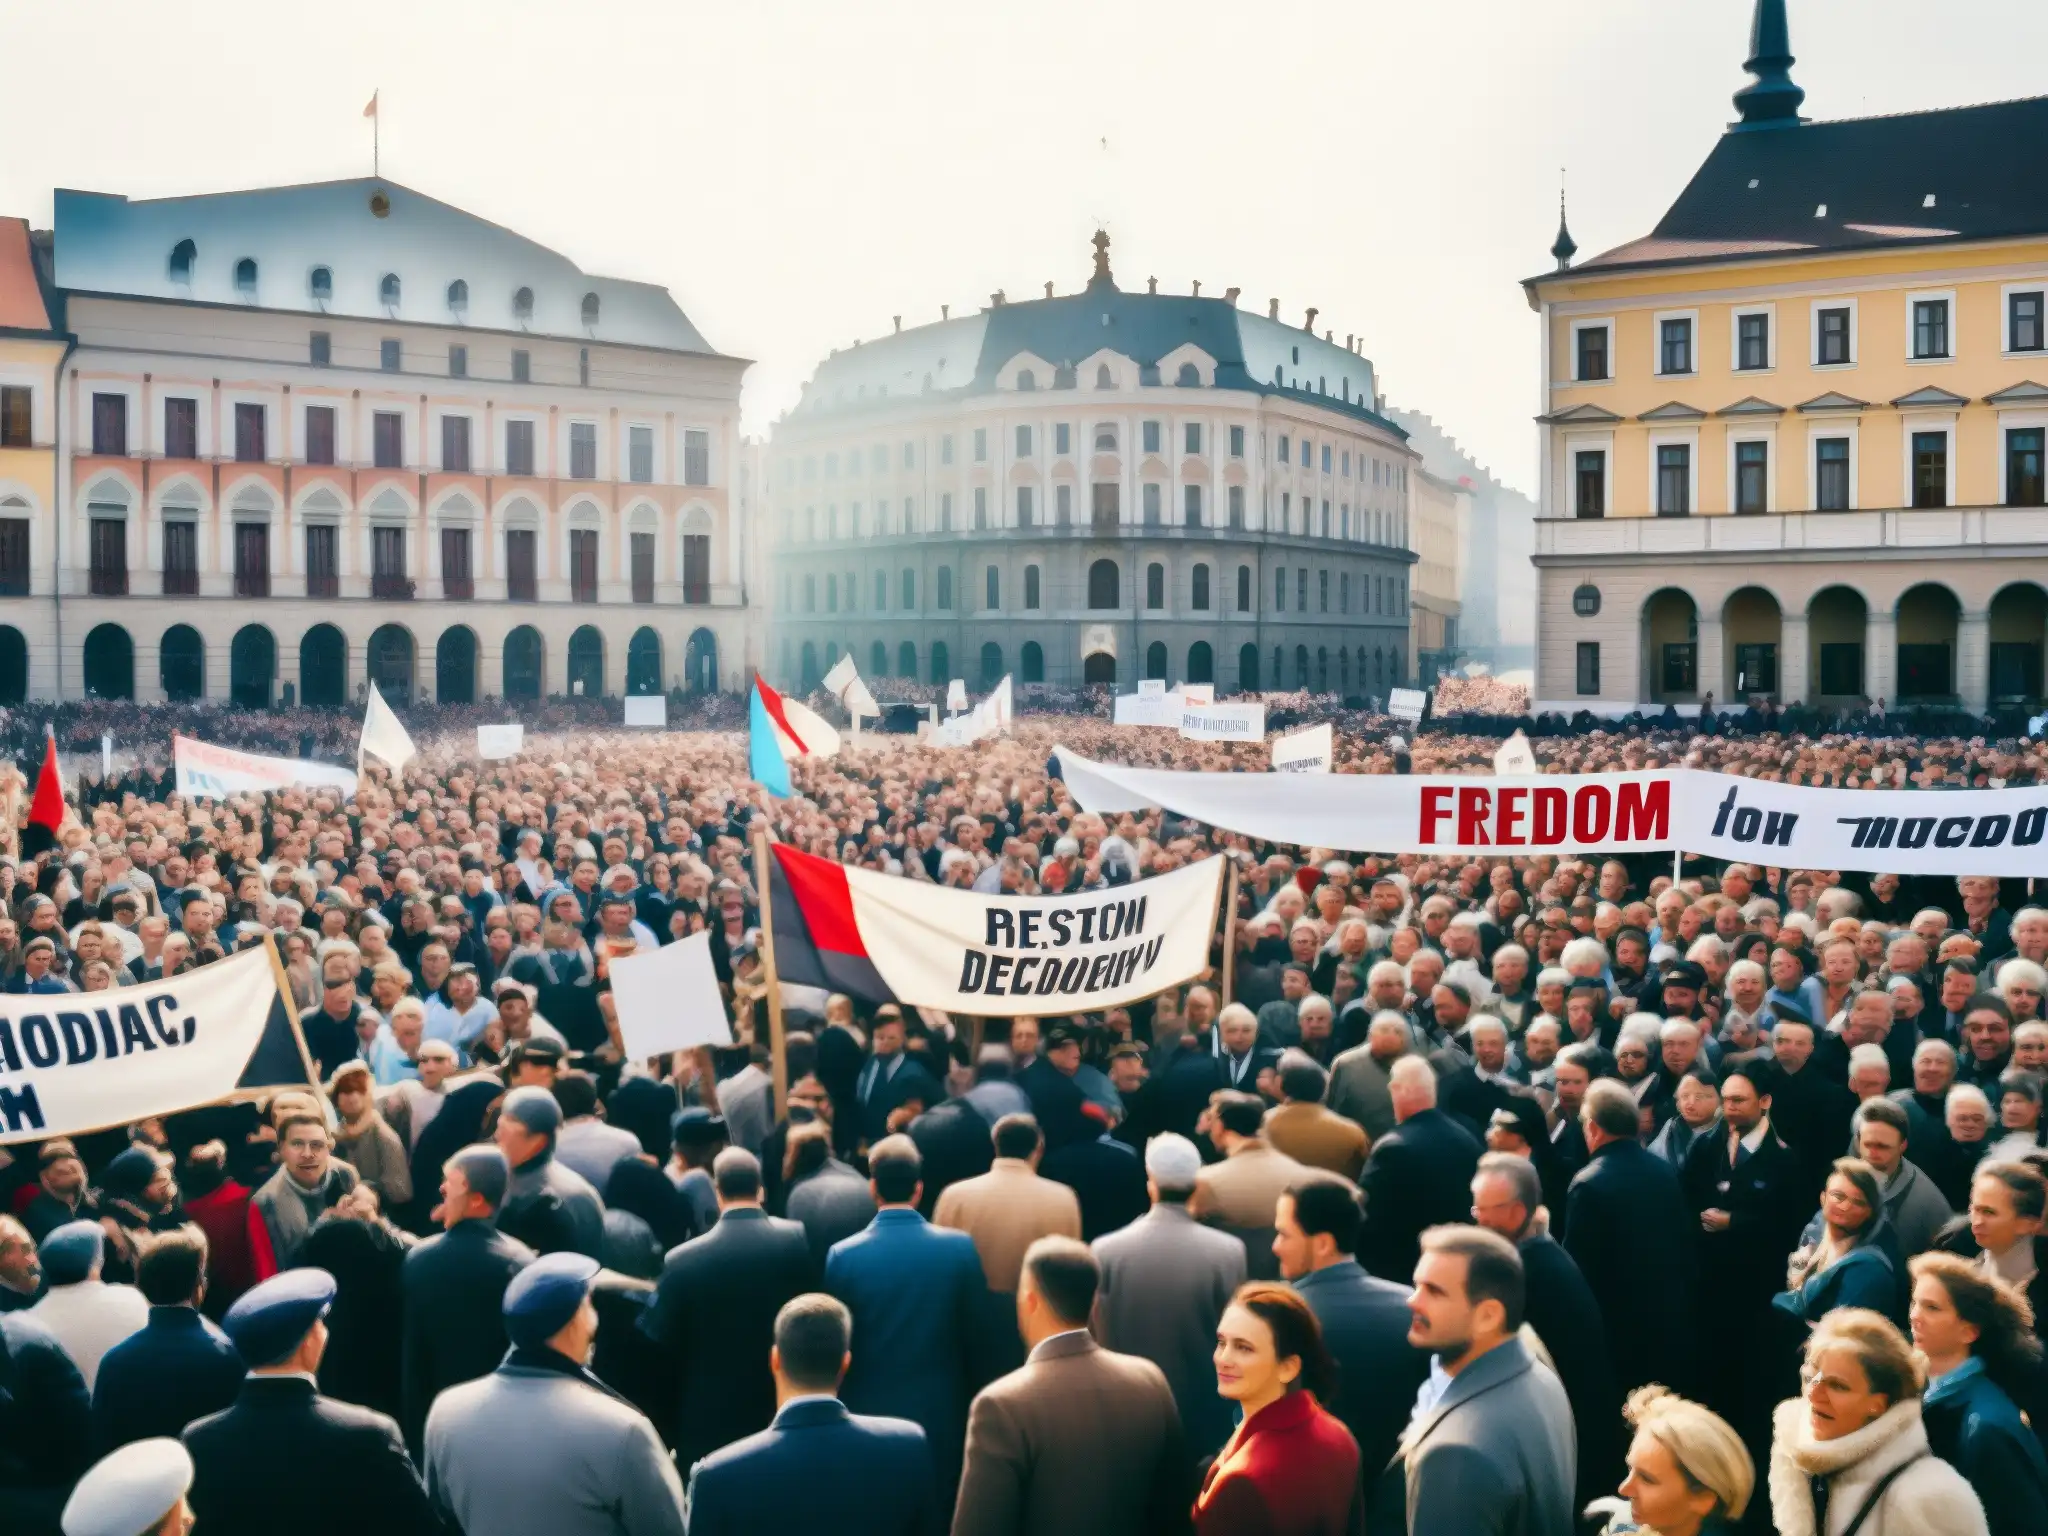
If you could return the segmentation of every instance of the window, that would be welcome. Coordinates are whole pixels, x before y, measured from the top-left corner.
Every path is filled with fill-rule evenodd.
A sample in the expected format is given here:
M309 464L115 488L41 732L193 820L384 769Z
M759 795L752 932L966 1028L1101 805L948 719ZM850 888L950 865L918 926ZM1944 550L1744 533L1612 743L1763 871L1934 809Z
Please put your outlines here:
M1274 575L1274 607L1276 611L1285 611L1287 589L1285 568L1276 568Z
M444 598L455 600L471 600L474 596L474 579L471 558L471 530L466 527L446 526L441 529L441 575Z
M683 574L684 600L686 604L701 605L710 602L711 571L710 534L684 534L683 541ZM883 606L884 586L882 575L877 572L877 608Z
M402 344L399 339L385 338L380 341L380 366L383 372L400 372L402 365Z
M1018 486L1016 490L1016 511L1017 527L1028 528L1034 526L1035 512L1032 486Z
M266 457L265 409L260 403L238 402L234 406L235 457L238 462L263 462Z
M467 473L471 468L471 421L467 416L447 415L441 419L442 451L442 467L445 471Z
M1863 648L1860 642L1831 642L1821 644L1819 650L1820 692L1823 696L1860 696L1863 692Z
M952 580L952 572L949 566L941 566L937 572L936 583L936 607L943 611L950 611L953 605Z
M1737 697L1754 694L1774 694L1777 690L1778 647L1774 642L1740 643L1735 648L1736 670L1734 692Z
M1318 571L1319 605L1319 611L1325 613L1330 611L1330 571L1325 568Z
M1669 642L1662 646L1661 667L1661 691L1666 694L1684 694L1696 691L1696 667L1697 649L1696 642Z
M1279 434L1277 442L1277 463L1284 465L1289 464L1291 455L1290 440L1288 434Z
M372 596L378 598L403 600L412 597L412 586L407 574L406 545L406 530L402 527L372 527L373 547Z
M388 273L381 278L379 289L381 303L388 307L397 307L401 301L402 289L401 280L396 274Z
M953 461L953 440L950 434L942 436L940 441L941 457L941 465L951 465ZM808 460L807 462L807 477L808 473Z
M1591 584L1582 584L1574 590L1572 597L1572 609L1575 616L1585 618L1597 616L1601 609L1602 601L1600 590Z
M901 573L900 587L901 591L901 608L906 611L914 610L916 606L916 571L906 567Z
M1165 605L1165 572L1163 564L1155 562L1148 564L1146 574L1146 606L1148 610L1162 610Z
M1158 454L1161 450L1162 433L1159 421L1147 421L1142 424L1142 451L1149 454Z
M234 526L235 594L239 598L260 598L269 596L268 523L239 522Z
M379 468L397 468L403 464L403 416L397 412L376 412L373 416L373 466Z
M1913 358L1918 359L1943 359L1949 357L1949 301L1945 299L1916 300L1913 304Z
M1162 522L1161 500L1162 502L1161 487L1155 483L1148 483L1142 487L1142 513L1143 521L1146 526L1159 526Z
M537 595L537 531L530 528L513 528L506 532L506 558L509 600L535 602Z
M975 428L973 438L974 462L981 463L987 461L987 432L985 428Z
M952 531L952 495L948 493L942 493L940 499L939 524L939 531Z
M1661 516L1684 516L1690 514L1690 484L1691 450L1687 444L1665 444L1657 447L1657 513Z
M1600 644L1594 641L1581 641L1576 644L1576 692L1582 696L1596 696L1600 691Z
M325 266L315 266L309 273L309 292L314 301L323 304L332 300L333 285L331 269Z
M654 600L655 566L655 535L651 532L632 532L629 536L629 551L631 582L631 601L637 604L651 604Z
M324 331L316 331L309 334L309 359L312 366L321 367L329 366L331 362L331 334Z
M1191 528L1201 528L1204 524L1202 490L1199 485L1190 484L1184 487L1184 525Z
M1308 612L1308 569L1304 567L1296 570L1296 610L1304 613Z
M1737 369L1742 370L1762 370L1770 367L1770 316L1766 313L1750 313L1737 315Z
M1605 513L1606 452L1601 450L1582 450L1575 453L1575 516L1582 519L1601 519Z
M90 520L90 561L89 590L94 595L125 595L129 589L126 546L126 519L119 517L107 518L95 517Z
M988 528L987 505L987 488L977 486L974 490L974 527L979 530Z
M1241 530L1245 525L1245 487L1237 485L1228 487L1228 522L1230 528Z
M0 386L0 447L32 447L32 390L26 386Z
M1061 484L1055 487L1055 524L1062 527L1070 526L1072 522L1072 486L1065 484Z
M164 552L163 591L165 595L196 595L198 591L197 536L197 522L184 520L167 521L163 525Z
M102 456L125 456L127 452L127 397L121 394L95 393L93 397L92 424L94 454Z
M1000 571L998 566L991 565L986 568L986 597L985 608L996 611L1001 608L1000 593Z
M172 282L189 283L191 279L191 270L196 258L196 245L190 238L178 241L171 252L169 263L169 275Z
M511 377L513 382L524 383L530 382L531 374L530 351L515 348L511 355Z
M512 420L506 423L506 474L531 477L535 472L535 425L532 421Z
M1768 444L1761 441L1745 441L1735 444L1735 511L1740 514L1762 514L1768 509Z
M1059 455L1068 455L1071 451L1071 426L1065 422L1054 425L1054 452Z
M1816 364L1820 366L1844 366L1853 362L1851 341L1852 323L1852 310L1846 307L1823 309L1817 313L1817 331Z
M595 423L573 421L570 425L570 478L582 480L591 480L597 477L597 444Z
M595 529L571 529L569 538L571 601L590 605L598 600L599 573L599 535Z
M1329 444L1324 444L1321 449L1321 472L1326 475L1332 471L1332 450Z
M1939 508L1947 505L1948 436L1945 432L1914 432L1911 437L1913 507L1918 508Z
M581 317L583 325L588 328L598 325L600 313L600 298L594 291L584 294L581 303Z
M1040 568L1037 564L1026 565L1024 573L1024 594L1023 607L1029 611L1038 611L1041 606L1041 577Z
M169 459L193 460L198 458L197 400L189 397L167 397L164 402L164 454Z
M709 486L709 432L696 429L686 429L684 433L684 484L695 486Z
M2008 301L2008 349L2015 352L2044 350L2044 295L2042 291L2010 294Z
M338 596L338 529L334 524L306 524L305 539L307 596L317 598Z
M1846 511L1851 505L1850 487L1850 439L1841 436L1816 440L1816 510L1829 511Z
M2044 431L2040 428L2010 430L2006 435L2006 505L2011 506L2044 506Z
M652 483L654 476L654 435L651 426L629 426L629 480L633 483L645 484Z
M1095 387L1099 389L1113 389L1115 385L1111 371L1107 364L1098 365Z
M1202 451L1202 426L1198 423L1184 423L1184 453L1191 455L1199 455Z
M466 378L468 374L468 361L466 344L451 344L449 351L449 361L448 366L449 376L453 378Z
M1091 488L1091 520L1095 527L1104 529L1115 528L1120 520L1120 486L1116 481L1092 483Z
M1236 606L1238 612L1250 612L1252 605L1252 574L1250 566L1242 565L1238 568L1237 577Z
M579 349L578 366L578 383L580 387L590 387L590 350L586 347Z
M1091 610L1113 610L1120 607L1120 569L1116 561L1109 559L1098 559L1090 564L1088 580L1088 605Z
M917 529L916 503L914 499L906 497L903 506L903 519L901 531L905 533L915 533Z
M1032 428L1028 425L1019 425L1014 428L1015 458L1029 458L1032 453Z
M1667 375L1692 373L1692 322L1690 318L1667 318L1659 321L1659 373Z
M1610 328L1606 323L1582 327L1576 331L1576 379L1583 382L1599 382L1609 379L1609 348Z

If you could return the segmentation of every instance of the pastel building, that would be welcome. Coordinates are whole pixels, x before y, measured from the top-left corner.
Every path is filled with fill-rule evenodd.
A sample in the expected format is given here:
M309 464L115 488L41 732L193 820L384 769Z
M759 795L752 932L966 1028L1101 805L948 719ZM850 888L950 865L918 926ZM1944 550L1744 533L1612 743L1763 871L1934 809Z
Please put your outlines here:
M53 626L58 573L50 557L56 505L57 375L67 345L57 318L62 306L48 284L48 269L25 221L0 218L0 706L54 691L55 650L47 638Z

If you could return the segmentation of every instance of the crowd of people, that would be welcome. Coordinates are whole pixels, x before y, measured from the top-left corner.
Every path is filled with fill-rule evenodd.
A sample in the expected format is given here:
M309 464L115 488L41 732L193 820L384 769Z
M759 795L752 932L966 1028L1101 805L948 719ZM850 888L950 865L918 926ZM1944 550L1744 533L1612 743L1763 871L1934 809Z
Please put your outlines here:
M480 764L452 723L398 776L372 767L352 802L319 788L189 803L148 777L83 786L55 850L0 858L0 1017L58 995L155 981L275 941L317 1081L91 1132L0 1147L0 1530L27 1533L338 1530L375 1518L397 1531L1034 1533L1581 1532L2016 1533L2048 1531L2048 1320L2048 916L2023 882L1751 867L1658 858L1443 858L1270 846L1163 814L1088 814L1048 770L1052 745L1146 766L1262 768L1260 746L1194 743L1073 713L955 751L887 737L794 765L795 796L768 798L732 731L530 733L520 757ZM782 985L784 1053L772 1055L751 837L758 828L811 853L919 881L1053 895L1141 879L1216 853L1238 862L1240 905L1214 936L1209 973L1140 1003L1087 1016L970 1018ZM1569 772L1684 764L1805 784L2039 783L2042 749L2026 741L1710 735L1655 726L1535 739L1542 764ZM608 987L612 961L706 930L737 1043L644 1061L625 1056ZM1494 741L1356 716L1340 725L1339 772L1459 772L1489 763Z

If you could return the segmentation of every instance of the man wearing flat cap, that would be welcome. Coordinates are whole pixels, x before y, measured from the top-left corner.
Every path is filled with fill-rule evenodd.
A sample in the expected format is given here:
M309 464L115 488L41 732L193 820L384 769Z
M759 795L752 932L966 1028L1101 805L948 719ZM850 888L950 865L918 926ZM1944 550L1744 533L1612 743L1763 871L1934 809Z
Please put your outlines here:
M94 1465L81 1479L63 1508L61 1523L62 1536L187 1536L195 1523L187 1498L195 1473L190 1455L178 1440L159 1437L136 1442L115 1451Z
M570 1250L596 1259L602 1254L604 1206L601 1198L587 1180L556 1160L554 1153L563 1117L560 1104L550 1090L529 1086L515 1088L503 1099L494 1137L510 1168L509 1191L500 1212L500 1228L542 1253Z
M252 1288L229 1309L222 1325L250 1369L232 1406L188 1425L182 1438L195 1466L190 1501L200 1530L212 1536L269 1536L284 1527L301 1534L359 1532L364 1510L374 1511L379 1530L431 1536L442 1528L392 1418L318 1393L315 1381L329 1339L325 1318L334 1302L337 1282L325 1269L290 1270ZM348 1490L348 1498L319 1497L321 1487Z
M683 1489L673 1462L646 1416L597 1380L587 1368L599 1322L590 1294L600 1266L586 1255L557 1252L526 1266L506 1289L501 1313L513 1348L493 1374L446 1390L433 1404L425 1428L426 1477L432 1499L456 1527L466 1532L546 1532L550 1536L684 1536Z

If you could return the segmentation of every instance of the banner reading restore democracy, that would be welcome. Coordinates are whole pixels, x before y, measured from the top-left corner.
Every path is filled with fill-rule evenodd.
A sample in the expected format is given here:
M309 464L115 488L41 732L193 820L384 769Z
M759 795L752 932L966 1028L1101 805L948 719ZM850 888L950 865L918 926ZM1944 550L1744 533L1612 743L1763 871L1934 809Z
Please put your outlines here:
M82 1133L215 1102L246 1089L309 1084L315 1080L292 1015L282 1006L278 965L268 943L190 972L139 986L87 994L22 995L0 999L0 1143Z
M1110 814L1158 806L1206 824L1268 841L1357 852L1618 852L1671 850L1790 868L1919 874L2027 876L2039 873L2048 855L2048 787L1961 791L1821 789L1683 769L1596 775L1438 776L1229 774L1128 768L1093 762L1063 748L1057 750L1063 779L1083 809Z
M848 993L867 1001L901 1003L969 1014L1064 1013L1096 1010L1152 996L1207 969L1224 863L1214 858L1152 879L1069 896L1021 897L923 884L821 859L779 844L771 848L770 875L774 954L779 980Z
M248 753L182 736L173 736L176 791L185 796L218 799L242 792L271 792L295 786L337 788L347 799L355 794L359 777L353 770L335 765Z

